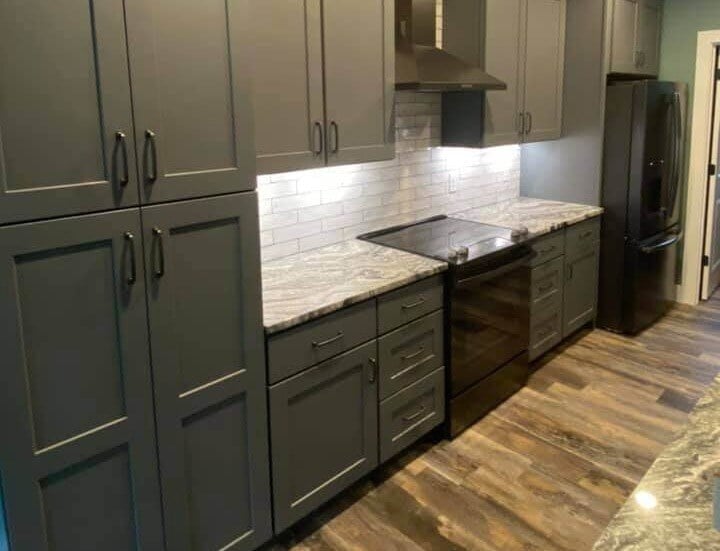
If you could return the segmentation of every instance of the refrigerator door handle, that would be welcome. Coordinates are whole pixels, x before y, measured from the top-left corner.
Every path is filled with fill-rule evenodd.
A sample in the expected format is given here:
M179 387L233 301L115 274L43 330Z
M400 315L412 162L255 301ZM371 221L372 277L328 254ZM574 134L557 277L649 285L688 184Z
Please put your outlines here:
M679 242L682 238L682 233L678 233L658 243L651 245L639 247L641 252L647 254L652 254L659 251L663 250Z

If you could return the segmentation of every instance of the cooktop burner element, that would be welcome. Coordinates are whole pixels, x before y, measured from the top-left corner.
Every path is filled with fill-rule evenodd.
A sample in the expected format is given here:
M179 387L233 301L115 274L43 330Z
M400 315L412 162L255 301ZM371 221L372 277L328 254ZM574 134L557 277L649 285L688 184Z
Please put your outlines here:
M499 252L517 247L526 240L526 234L506 228L473 222L445 216L439 216L408 225L393 227L359 236L360 239L445 261L454 264L463 264L481 257L485 259Z

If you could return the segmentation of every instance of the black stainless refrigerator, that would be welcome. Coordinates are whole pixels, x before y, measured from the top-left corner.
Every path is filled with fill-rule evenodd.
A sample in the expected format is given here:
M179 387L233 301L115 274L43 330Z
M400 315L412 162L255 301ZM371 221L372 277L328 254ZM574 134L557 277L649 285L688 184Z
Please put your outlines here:
M601 327L624 333L637 333L661 317L675 301L676 269L679 243L682 239L680 204L682 198L684 118L688 92L684 84L655 81L616 82L607 87L602 203L606 211L603 219L600 282L597 323Z

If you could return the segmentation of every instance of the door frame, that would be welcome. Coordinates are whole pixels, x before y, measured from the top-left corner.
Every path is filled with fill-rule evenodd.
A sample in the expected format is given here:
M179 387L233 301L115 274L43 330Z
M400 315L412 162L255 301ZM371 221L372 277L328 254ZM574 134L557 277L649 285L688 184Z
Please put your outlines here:
M708 173L708 155L712 138L712 116L715 82L716 51L720 44L720 30L698 32L695 83L693 105L689 165L688 189L686 200L684 256L682 266L682 282L678 287L678 302L694 305L700 302L703 265L702 260L704 252L705 214L708 197L707 191Z

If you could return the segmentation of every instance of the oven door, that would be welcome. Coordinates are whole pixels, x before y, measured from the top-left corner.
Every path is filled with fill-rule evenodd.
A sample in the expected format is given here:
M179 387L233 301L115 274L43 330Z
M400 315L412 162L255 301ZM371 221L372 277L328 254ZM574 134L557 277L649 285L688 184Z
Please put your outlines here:
M529 338L530 270L528 263L534 253L523 248L501 264L474 274L457 273L452 282L450 311L451 333L451 396L457 396L483 379L487 377L518 356L527 355Z

